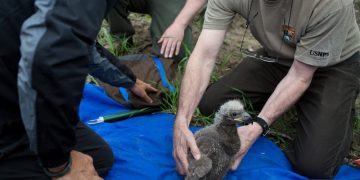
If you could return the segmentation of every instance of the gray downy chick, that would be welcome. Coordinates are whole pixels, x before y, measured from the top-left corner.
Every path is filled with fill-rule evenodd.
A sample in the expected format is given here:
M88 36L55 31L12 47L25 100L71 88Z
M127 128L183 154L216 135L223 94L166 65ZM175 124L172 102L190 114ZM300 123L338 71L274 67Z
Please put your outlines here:
M250 115L244 111L243 104L238 100L230 100L222 105L215 115L214 124L213 124L198 131L195 135L196 142L201 152L201 158L196 161L190 153L188 154L189 168L188 167L189 172L185 179L186 180L219 180L223 179L229 169L235 155L240 149L240 140L237 133L237 124L250 117Z

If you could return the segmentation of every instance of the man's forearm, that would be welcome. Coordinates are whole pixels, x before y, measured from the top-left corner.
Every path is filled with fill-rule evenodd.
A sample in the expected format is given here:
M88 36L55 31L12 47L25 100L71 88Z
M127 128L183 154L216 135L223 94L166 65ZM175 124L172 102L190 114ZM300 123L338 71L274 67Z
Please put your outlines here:
M189 125L192 115L196 108L209 82L211 73L215 65L215 61L225 36L226 30L203 30L200 35L192 55L191 55L187 65L185 75L184 75L181 87L180 94L179 106L177 114L177 123Z
M259 115L262 118L266 120L269 125L274 122L277 118L291 107L302 95L306 91L310 84L314 72L317 68L308 66L309 65L302 64L303 68L291 68L288 73L284 78L278 85L275 90L266 103ZM294 63L299 63L298 61Z
M185 74L182 83L180 93L180 97L178 113L177 112L178 118L182 121L181 123L185 124L186 119L186 125L189 125L192 115L194 112L198 103L208 84L211 72L215 64L207 62L205 66L204 63L206 62L199 59L203 59L201 55L194 53L189 60Z
M174 21L174 24L176 24L180 25L185 28L187 26L188 26L191 21L198 11L206 4L207 0L187 0L185 5L179 14Z

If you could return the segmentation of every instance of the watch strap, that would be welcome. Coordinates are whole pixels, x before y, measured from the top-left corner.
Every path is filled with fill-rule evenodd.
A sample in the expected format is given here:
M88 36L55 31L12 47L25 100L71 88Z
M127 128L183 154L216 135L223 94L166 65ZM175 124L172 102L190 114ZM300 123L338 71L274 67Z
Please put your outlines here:
M265 136L269 131L269 126L265 120L259 117L254 117L252 121L258 123L261 127L263 131L262 134L262 136Z

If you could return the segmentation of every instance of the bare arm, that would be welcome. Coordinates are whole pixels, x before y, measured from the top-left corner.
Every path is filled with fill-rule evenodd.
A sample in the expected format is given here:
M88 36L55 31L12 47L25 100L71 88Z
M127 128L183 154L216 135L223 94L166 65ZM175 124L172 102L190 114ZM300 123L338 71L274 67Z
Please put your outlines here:
M290 69L288 73L278 85L266 103L259 115L259 117L263 118L269 125L274 122L277 118L292 106L299 99L309 86L312 80L314 73L317 68L313 66L308 65L294 59L294 62ZM231 167L232 170L235 170L248 150L262 132L262 130L258 124L254 123L253 125L245 126L238 129L238 131L242 145L241 149Z
M173 24L177 24L181 26L185 29L185 27L189 25L190 22L199 10L204 6L207 1L208 0L187 0L185 5L176 18L173 23Z
M287 75L284 78L278 85L274 92L270 97L260 113L259 116L265 120L270 124L274 122L278 117L286 111L299 99L309 86L312 80L314 73L317 68L303 63L299 61L295 60Z
M219 51L225 36L225 30L208 30L204 29L202 32L192 55L191 56L188 62L183 80L181 85L179 106L177 120L186 119L186 125L189 124L193 113L201 98L209 82L212 71ZM185 120L183 123L185 124Z
M184 35L185 28L189 25L193 18L200 9L204 6L207 1L208 0L187 0L185 5L178 15L174 21L165 31L159 41L162 45L160 53L163 54L166 58L170 57L171 58L175 52L177 56L178 55L180 51L181 45Z
M226 31L224 30L208 30L204 29L201 33L198 41L186 67L186 71L181 84L179 106L174 127L174 144L173 155L177 165L178 170L180 174L185 174L188 168L187 153L189 148L196 159L200 158L200 153L198 149L194 138L188 127L193 113L201 98L209 82L210 76L212 71L220 48L224 39Z

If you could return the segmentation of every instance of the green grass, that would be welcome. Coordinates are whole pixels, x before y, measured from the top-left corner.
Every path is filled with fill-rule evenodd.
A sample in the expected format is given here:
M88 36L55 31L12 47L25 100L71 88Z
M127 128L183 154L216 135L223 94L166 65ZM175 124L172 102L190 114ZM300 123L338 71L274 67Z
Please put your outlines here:
M99 86L100 85L98 81L96 80L97 79L90 75L87 75L86 80L87 83L89 83Z
M162 91L164 92L164 96L163 96L161 108L163 112L171 113L176 115L179 102L180 84L179 80L172 84L176 87L176 91L174 92L166 91L168 90ZM209 116L206 116L202 114L199 110L200 109L196 109L192 119L191 121L191 125L194 126L205 126L209 125L213 123L213 115Z
M126 37L117 37L110 34L108 25L106 21L104 21L99 33L98 32L97 41L102 45L108 50L116 56L119 56L131 53L133 52L134 48L129 47L129 43L130 38Z
M177 79L176 81L172 83L175 87L176 88L175 92L171 92L167 90L163 89L162 91L164 92L164 96L162 100L161 108L163 112L171 113L172 114L176 114L177 110L178 101L179 93L180 93L179 90L180 83Z
M161 108L163 112L171 113L176 115L179 102L179 94L180 89L179 85L181 84L177 80L175 84L176 90L175 92L163 91L164 92L164 96L162 100L162 103ZM205 126L209 125L213 123L213 116L204 116L197 108L193 116L191 123L192 126Z
M291 108L290 110L283 115L276 121L272 124L270 128L270 132L268 135L269 138L282 149L287 149L288 145L292 142L295 136L296 132L297 114L294 108Z
M205 10L202 11L202 12L197 15L194 19L194 22L193 22L196 28L198 29L202 29L204 21Z
M244 92L236 88L232 87L231 87L233 90L239 93L239 97L241 97L240 101L242 102L246 110L249 114L253 116L257 114L258 112L255 111L252 104L251 100L248 98Z
M174 82L170 82L175 86L175 92L171 92L166 90L161 90L164 92L164 96L163 96L161 108L163 112L165 112L175 114L177 113L178 103L179 105L179 101L180 88L181 80L185 71L185 66L186 68L187 61L190 56L191 52L189 48L185 45L183 47L185 50L185 57L179 62L177 71L177 78ZM213 115L209 116L206 116L202 114L199 110L200 109L196 109L192 118L191 123L192 126L205 126L209 125L213 123Z
M224 70L227 69L231 61L232 55L232 53L229 53L225 55L221 59L217 61L216 66L214 70L214 71L211 76L210 83L213 83L221 79L224 74Z
M360 134L360 96L358 96L356 103L356 109L355 124L354 133L358 134L359 136ZM360 5L360 0L358 1L359 3Z
M355 0L354 2L357 7L360 8L360 0Z

